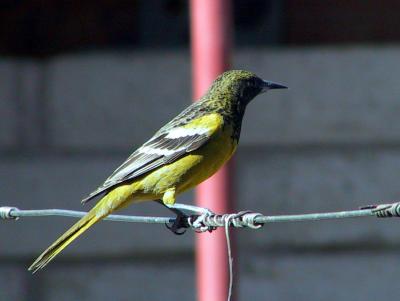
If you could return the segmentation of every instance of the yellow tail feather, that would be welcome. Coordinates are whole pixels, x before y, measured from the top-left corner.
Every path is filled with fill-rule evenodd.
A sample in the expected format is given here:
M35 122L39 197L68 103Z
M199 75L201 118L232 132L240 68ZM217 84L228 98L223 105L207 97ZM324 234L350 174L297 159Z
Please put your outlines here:
M78 237L90 227L113 211L112 209L108 207L106 203L108 199L106 195L102 200L99 201L97 205L68 230L49 247L38 257L28 269L34 273L46 266L50 261L73 241Z

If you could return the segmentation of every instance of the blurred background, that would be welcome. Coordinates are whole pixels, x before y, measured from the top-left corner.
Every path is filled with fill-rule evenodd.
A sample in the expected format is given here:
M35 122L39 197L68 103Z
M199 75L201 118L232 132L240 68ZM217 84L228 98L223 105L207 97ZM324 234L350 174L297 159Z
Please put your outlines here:
M81 210L80 200L96 187L138 146L191 101L190 37L188 2L183 0L107 0L65 1L1 0L0 6L0 204L27 209L60 208ZM266 79L288 84L289 91L273 91L256 99L249 107L244 122L240 147L236 156L237 209L249 209L266 214L289 214L352 209L367 204L400 199L400 149L400 84L400 22L398 1L234 0L234 38L233 67L251 70ZM57 217L43 217L0 222L0 300L195 300L193 232L177 237L162 226L102 222L69 247L43 271L33 276L26 269L35 257L72 223L72 219ZM360 300L397 299L397 285L400 278L398 220L366 219L266 225L262 230L238 230L237 284L239 300ZM130 208L125 213L139 215L170 215L157 204L141 204ZM192 203L193 195L189 193L180 198L181 202Z

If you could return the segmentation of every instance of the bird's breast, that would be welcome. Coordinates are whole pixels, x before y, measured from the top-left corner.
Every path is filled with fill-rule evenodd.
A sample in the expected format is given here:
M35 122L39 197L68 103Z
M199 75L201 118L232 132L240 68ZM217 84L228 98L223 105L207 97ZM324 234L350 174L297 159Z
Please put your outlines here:
M182 178L181 182L178 186L178 191L184 191L197 185L211 176L221 168L232 156L236 149L237 143L232 138L232 128L228 127L225 127L206 144L186 157L181 159L182 163L189 162L190 167L187 172Z

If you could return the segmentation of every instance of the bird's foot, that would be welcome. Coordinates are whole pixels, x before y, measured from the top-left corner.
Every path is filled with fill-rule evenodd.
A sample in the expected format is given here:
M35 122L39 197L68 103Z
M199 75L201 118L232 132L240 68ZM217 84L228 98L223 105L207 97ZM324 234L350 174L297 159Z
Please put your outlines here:
M177 215L174 221L167 224L166 223L166 227L172 232L177 235L181 235L185 233L187 228L193 228L197 232L203 232L207 231L211 232L217 228L213 227L209 227L202 224L203 219L207 216L211 216L216 215L212 211L206 208L196 206L177 203L170 205L165 205L161 199L156 201Z
M188 220L188 216L185 214L181 212L175 212L177 213L176 217L174 221L166 224L166 227L173 233L177 235L183 235L186 231L187 228L189 228Z

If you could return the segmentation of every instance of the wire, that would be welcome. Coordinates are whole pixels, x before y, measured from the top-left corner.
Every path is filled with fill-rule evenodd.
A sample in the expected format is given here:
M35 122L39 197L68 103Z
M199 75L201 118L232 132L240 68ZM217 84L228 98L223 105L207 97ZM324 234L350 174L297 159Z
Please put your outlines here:
M357 210L322 213L299 214L293 215L286 215L266 216L259 213L255 213L248 211L241 212L232 219L230 225L232 227L247 227L257 229L261 225L266 223L287 222L312 221L332 219L337 219L363 217L371 216L380 217L400 217L400 202L395 203L367 206ZM60 216L82 218L87 212L59 209L22 210L15 207L0 207L0 219L17 219L23 217ZM224 215L215 214L208 210L203 210L203 213L192 215L187 217L189 226L199 232L214 230L209 228L222 227L225 225L225 220ZM109 215L104 219L111 221L158 224L173 223L176 219L172 217L134 216L126 215Z
M0 207L0 218L5 219L18 219L22 217L31 217L54 216L60 216L80 218L84 216L88 212L59 209L53 209L31 210L21 210L15 207ZM163 224L173 222L176 218L163 217L141 216L115 215L110 215L103 219L110 221L127 222L140 223Z
M244 227L255 229L262 227L265 223L286 222L313 221L331 219L338 219L373 216L378 217L400 217L400 202L376 205L370 205L356 210L322 213L317 213L289 215L265 216L259 213L254 213L250 211L242 211L238 213L218 215L206 209L188 205L178 204L169 207L176 212L180 212L185 211L193 214L186 215L186 222L181 226L185 228L191 228L198 232L212 231L219 227L225 227L225 233L227 245L228 256L229 274L228 301L231 299L233 284L233 260L231 250L231 245L229 232L229 228L233 227L237 228ZM30 210L21 210L15 207L0 207L0 218L7 220L15 220L21 217L29 217L52 216L83 217L87 212L58 209ZM111 221L162 224L173 223L178 219L169 217L134 216L122 215L109 215L104 219Z

